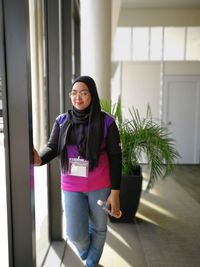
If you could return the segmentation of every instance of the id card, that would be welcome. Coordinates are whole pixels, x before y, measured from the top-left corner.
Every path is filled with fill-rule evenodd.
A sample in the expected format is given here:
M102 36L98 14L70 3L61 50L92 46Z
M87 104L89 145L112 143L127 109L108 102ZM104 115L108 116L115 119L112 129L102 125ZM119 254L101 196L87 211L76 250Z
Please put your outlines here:
M83 159L77 158L69 158L68 174L70 175L84 177L88 177L89 161Z

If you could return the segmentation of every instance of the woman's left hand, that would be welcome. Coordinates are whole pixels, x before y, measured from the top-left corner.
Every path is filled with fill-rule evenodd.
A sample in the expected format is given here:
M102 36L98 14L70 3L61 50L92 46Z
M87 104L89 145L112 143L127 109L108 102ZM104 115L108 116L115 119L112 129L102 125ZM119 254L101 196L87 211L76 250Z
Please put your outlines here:
M110 215L113 216L117 216L119 214L120 210L120 204L119 195L120 191L118 190L111 190L111 192L106 202L106 206L110 207L110 211L111 211Z

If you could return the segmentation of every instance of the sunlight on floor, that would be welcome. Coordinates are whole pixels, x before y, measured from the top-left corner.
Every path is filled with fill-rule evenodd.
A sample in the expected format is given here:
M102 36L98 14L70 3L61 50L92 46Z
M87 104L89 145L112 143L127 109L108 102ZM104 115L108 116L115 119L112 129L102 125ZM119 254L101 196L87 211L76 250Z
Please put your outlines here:
M139 218L145 221L153 224L157 226L159 226L159 224L155 221L151 219L146 216L145 216L142 214L138 212L137 213L137 218Z
M121 257L121 255L116 252L114 248L110 246L106 243L104 248L104 252L103 256L100 261L100 265L101 264L106 267L108 264L109 262L109 267L132 267L125 259Z
M115 231L110 227L108 225L108 231L114 236L122 243L128 248L131 249L130 245L126 242L126 240L120 235L121 234Z
M143 198L141 198L140 203L144 204L144 205L149 207L149 208L153 209L162 214L173 219L176 219L177 218L173 213L168 210L167 210L160 206L156 204L149 201L150 200L146 200Z
M48 196L47 185L47 169L46 165L43 166L34 168L34 172L35 194L35 210L36 242L36 252L37 266L41 266L42 262L44 258L49 245L49 238L48 211L48 199L47 194Z

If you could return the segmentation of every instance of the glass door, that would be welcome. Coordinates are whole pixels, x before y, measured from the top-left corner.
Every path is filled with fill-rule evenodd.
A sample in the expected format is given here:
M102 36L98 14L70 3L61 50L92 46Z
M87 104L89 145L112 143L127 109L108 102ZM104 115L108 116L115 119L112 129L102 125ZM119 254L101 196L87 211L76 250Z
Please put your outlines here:
M0 70L0 211L1 209L0 216L0 258L3 265L3 266L7 267L9 266L8 261L8 229L7 224L8 226L7 219L7 208L6 189L6 185L5 164L5 157L4 136L4 131L3 110L3 106L2 91L2 87L1 68Z
M4 109L5 104L3 100L3 87L5 86L3 83L4 79L3 79L4 57L3 50L4 52L3 41L3 31L2 10L2 4L0 0L0 212L0 257L2 266L8 267L9 266L8 245L8 231L7 210L7 200L6 187L5 156L4 135L4 121L3 117Z
M44 1L39 0L33 1L29 0L30 31L31 64L32 101L33 133L33 143L36 150L39 151L44 147L47 141L47 128L48 116L47 107L48 105L46 81L46 53L45 48L46 44L45 23ZM49 246L49 222L48 199L48 192L47 165L34 168L35 190L35 209L36 231L36 263L38 267L42 265Z

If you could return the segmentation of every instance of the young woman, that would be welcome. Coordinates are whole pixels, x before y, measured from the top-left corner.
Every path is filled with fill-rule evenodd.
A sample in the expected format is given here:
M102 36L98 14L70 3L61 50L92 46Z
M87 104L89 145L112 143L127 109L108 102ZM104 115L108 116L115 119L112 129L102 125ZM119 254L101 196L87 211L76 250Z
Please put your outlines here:
M61 166L61 185L64 197L65 210L67 230L67 236L76 247L81 258L86 261L86 267L96 267L102 254L106 237L107 225L107 215L97 203L98 199L104 201L110 207L111 215L114 216L119 212L120 207L119 198L121 175L121 167L122 163L119 133L115 122L113 118L107 114L101 111L100 103L95 82L90 76L80 76L74 81L70 95L72 106L72 110L58 116L55 122L47 145L39 155L34 148L34 165L39 166L45 164L57 156L60 156Z

